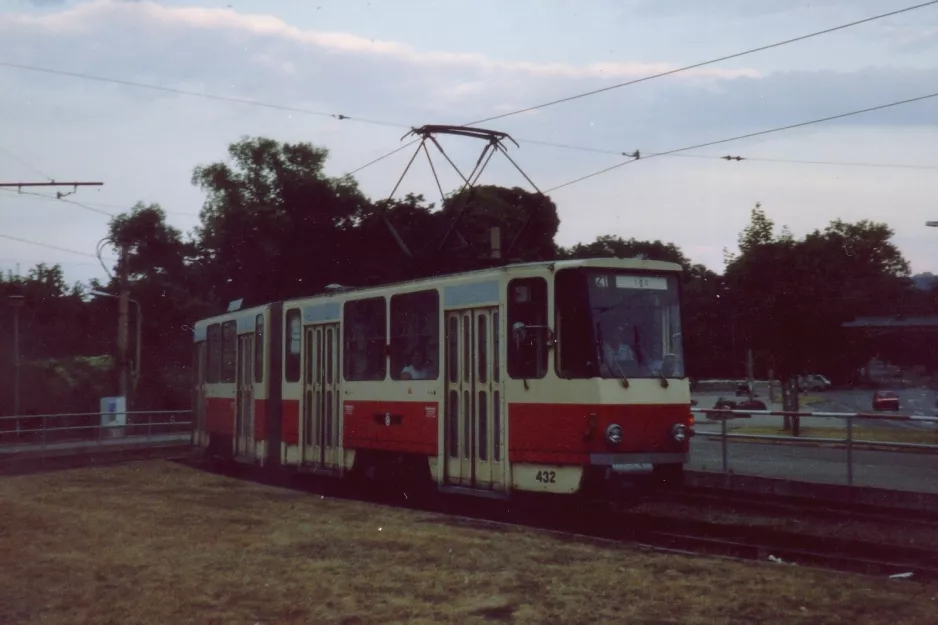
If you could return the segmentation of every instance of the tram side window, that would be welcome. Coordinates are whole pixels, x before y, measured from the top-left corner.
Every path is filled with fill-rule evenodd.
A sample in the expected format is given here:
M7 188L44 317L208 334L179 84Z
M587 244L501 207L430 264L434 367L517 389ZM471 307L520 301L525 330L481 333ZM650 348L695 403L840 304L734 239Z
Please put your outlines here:
M391 377L395 380L436 380L439 376L439 317L440 313L438 292L434 289L414 293L392 296L390 301L391 319Z
M263 382L264 352L264 314L258 314L255 321L254 342L254 379L257 384Z
M219 383L221 379L222 345L221 328L221 324L214 324L207 327L207 336L206 383Z
M236 361L237 339L237 321L229 321L222 324L222 351L221 382L226 383L232 383L236 381Z
M285 340L286 344L284 352L284 366L285 378L287 382L298 382L300 378L301 350L302 326L300 309L289 309L286 314L286 325Z
M386 303L383 297L347 302L344 307L344 350L343 359L345 379L351 381L376 381L385 379L387 366L386 351L386 330L387 316Z
M508 375L514 379L535 379L545 377L547 369L547 320L548 316L547 301L547 283L542 277L510 280L508 288Z

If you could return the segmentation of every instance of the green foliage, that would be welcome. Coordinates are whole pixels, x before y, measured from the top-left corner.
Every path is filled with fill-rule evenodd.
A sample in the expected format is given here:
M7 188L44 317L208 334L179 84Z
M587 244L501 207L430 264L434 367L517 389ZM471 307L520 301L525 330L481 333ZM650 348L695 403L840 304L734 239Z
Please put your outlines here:
M614 235L604 235L598 237L594 242L586 244L577 244L567 250L561 249L559 254L561 258L575 259L580 258L634 258L640 256L650 259L676 263L687 269L692 265L689 260L678 247L671 243L665 243L659 240L653 241L640 241L633 238L626 240Z
M859 315L934 314L938 307L938 287L930 291L913 289L908 264L892 241L893 231L882 223L836 221L799 239L784 225L780 231L760 203L752 209L750 222L738 236L739 252L726 251L723 276L693 262L675 244L608 235L564 249L553 243L560 224L556 206L549 198L517 188L482 186L446 198L439 208L417 195L375 203L364 196L353 178L326 176L327 150L308 143L281 143L270 139L245 137L229 146L227 160L195 167L191 182L206 193L199 226L188 236L168 224L162 206L140 203L110 222L109 239L127 249L131 296L143 309L142 377L134 408L174 409L189 402L193 321L223 310L230 300L243 298L246 306L319 292L329 283L362 286L483 267L518 260L635 257L674 262L683 267L684 340L690 376L742 376L747 346L754 348L758 375L770 367L786 376L811 369L845 377L882 346L842 330L841 324ZM24 277L0 277L0 298L16 292L27 300L21 311L21 351L24 356L24 410L97 410L97 398L115 393L114 362L81 355L115 353L117 302L114 298L89 298L81 285L66 285L61 268L39 264ZM490 260L490 229L499 227L503 256L517 237L519 242L508 258ZM894 345L888 357L926 359L935 351ZM0 376L9 380L12 373L11 341L0 341ZM10 337L11 313L0 310L0 336ZM0 386L0 410L9 411L11 385ZM93 281L90 288L118 293L114 279L106 284ZM135 336L136 306L131 306L131 337Z
M560 224L556 206L549 198L517 187L509 188L487 185L482 185L447 198L444 202L441 216L445 234L462 210L462 217L456 226L459 233L458 240L447 240L449 253L462 253L472 258L482 258L488 255L490 248L490 229L497 226L501 233L501 247L504 254L510 254L511 258L525 261L548 260L554 258L556 253L554 239ZM510 246L516 240L515 248L509 251ZM465 247L460 250L459 243Z
M741 254L745 254L758 247L764 245L771 243L775 240L774 229L774 223L767 215L760 203L756 203L755 207L751 210L751 219L750 223L739 236L738 243Z
M764 368L773 368L784 377L810 370L822 370L847 375L871 355L869 346L846 334L841 324L856 317L885 309L895 310L897 298L908 288L908 265L891 240L893 232L884 224L867 221L852 223L835 220L822 231L818 230L798 240L788 232L775 238L773 223L758 204L752 213L752 221L739 237L741 252L726 266L725 279L733 309L732 322L746 343L756 350Z
M356 181L348 177L330 178L323 173L328 151L307 143L283 144L264 138L245 138L228 148L232 164L218 163L197 167L191 181L206 192L207 198L202 211L202 225L197 231L201 252L201 262L214 289L212 296L221 301L245 297L246 303L290 298L318 290L331 282L340 281L350 255L349 234L356 216L369 202L359 191Z

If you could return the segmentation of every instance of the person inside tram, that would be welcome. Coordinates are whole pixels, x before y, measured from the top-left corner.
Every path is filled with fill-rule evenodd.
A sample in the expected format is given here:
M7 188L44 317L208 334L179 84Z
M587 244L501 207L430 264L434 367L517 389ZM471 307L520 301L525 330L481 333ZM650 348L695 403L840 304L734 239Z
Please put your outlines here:
M601 376L606 377L623 377L626 371L634 367L636 363L635 353L630 343L629 328L628 324L620 324L615 327L605 340L603 346L603 358L601 366Z
M409 362L403 369L401 375L401 379L406 380L422 380L432 378L432 364L428 360L424 349L418 346L411 351Z

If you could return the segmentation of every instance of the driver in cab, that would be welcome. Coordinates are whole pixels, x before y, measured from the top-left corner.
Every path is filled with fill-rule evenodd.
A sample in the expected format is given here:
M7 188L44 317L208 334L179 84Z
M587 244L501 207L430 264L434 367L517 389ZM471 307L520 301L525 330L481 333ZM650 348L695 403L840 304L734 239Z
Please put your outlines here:
M636 363L634 349L628 344L628 325L620 324L615 327L603 345L603 357L600 368L600 372L603 377L625 377L625 371L633 367Z

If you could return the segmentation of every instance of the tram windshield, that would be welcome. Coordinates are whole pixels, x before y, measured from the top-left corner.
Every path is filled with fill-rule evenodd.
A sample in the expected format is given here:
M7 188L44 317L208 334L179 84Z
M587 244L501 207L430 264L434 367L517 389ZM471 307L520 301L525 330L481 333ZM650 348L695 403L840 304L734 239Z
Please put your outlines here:
M632 271L594 268L562 270L556 275L556 299L559 347L558 374L565 378L681 378L685 376L677 275L655 275Z

